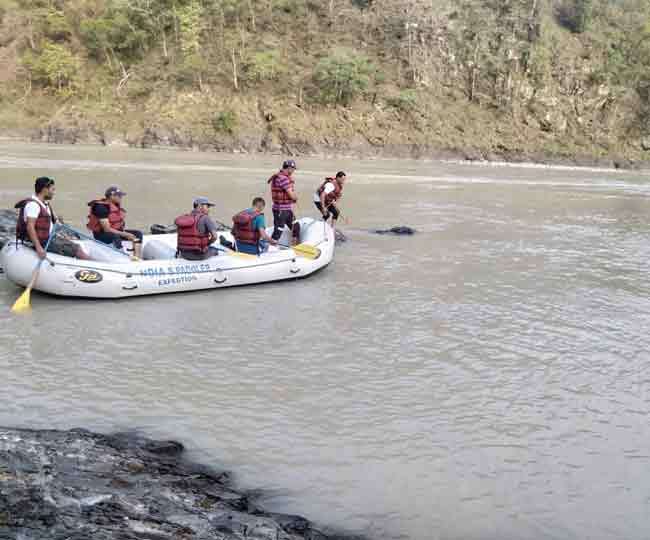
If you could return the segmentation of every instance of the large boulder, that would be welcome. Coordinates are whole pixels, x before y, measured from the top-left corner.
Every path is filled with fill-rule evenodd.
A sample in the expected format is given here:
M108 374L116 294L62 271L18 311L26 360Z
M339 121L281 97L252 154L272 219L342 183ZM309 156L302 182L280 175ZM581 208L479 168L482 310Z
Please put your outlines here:
M0 210L0 250L8 240L14 237L17 218L17 214L15 210Z
M252 496L235 489L227 473L189 463L183 458L183 445L173 441L153 441L132 433L109 435L96 434L82 429L65 431L0 428L0 538L40 540L88 539L99 540L132 539L239 540L246 538L261 540L314 540L343 539L341 535L324 533L303 517L266 512L256 504Z

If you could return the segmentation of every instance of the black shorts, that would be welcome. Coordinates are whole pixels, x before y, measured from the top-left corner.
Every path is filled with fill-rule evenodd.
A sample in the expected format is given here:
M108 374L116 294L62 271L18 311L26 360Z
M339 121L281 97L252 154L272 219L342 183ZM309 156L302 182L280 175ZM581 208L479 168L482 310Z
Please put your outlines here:
M203 253L198 252L186 251L178 253L177 257L187 260L196 261L204 260L219 255L219 250L213 246L209 246L207 252Z
M118 249L122 249L122 243L123 239L119 235L112 233L100 232L102 233L93 233L94 239L105 244L111 244ZM136 242L141 243L143 239L143 235L142 231L130 229L125 229L124 233L125 232L132 234L137 238Z
M338 220L340 213L337 207L333 203L328 207L326 216L324 216L324 220L327 220L331 216L333 220ZM322 215L323 213L323 209L322 205L320 201L314 203L316 207Z
M281 236L285 226L287 226L292 232L294 239L298 240L300 236L300 224L296 222L294 214L292 210L277 210L273 209L274 225L274 230L272 236L273 240L278 240Z

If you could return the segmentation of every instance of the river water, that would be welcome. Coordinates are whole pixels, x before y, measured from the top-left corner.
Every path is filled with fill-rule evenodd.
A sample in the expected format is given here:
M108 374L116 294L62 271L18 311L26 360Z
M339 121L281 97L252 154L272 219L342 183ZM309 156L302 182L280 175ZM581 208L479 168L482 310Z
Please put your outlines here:
M413 162L299 159L297 177L302 212L312 214L309 195L322 176L343 168L351 174L343 204L348 242L339 246L332 266L308 280L254 287L118 301L84 301L34 295L32 315L14 318L8 310L20 290L0 277L0 396L0 424L36 427L85 427L98 430L139 429L150 435L183 440L195 460L234 470L241 485L263 489L265 506L384 539L646 539L650 528L650 367L650 287L648 283L650 187L641 173ZM171 222L199 194L216 200L215 216L225 221L263 191L280 158L119 149L11 145L0 145L0 208L30 193L35 175L49 174L57 179L56 209L72 223L82 224L88 202L112 183L126 189L129 227ZM369 235L368 228L407 224L421 231L411 238Z

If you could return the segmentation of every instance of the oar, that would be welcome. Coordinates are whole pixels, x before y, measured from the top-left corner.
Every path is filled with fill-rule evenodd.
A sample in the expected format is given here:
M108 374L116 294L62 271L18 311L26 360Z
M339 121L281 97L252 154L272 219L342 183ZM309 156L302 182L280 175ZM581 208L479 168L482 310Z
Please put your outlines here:
M32 277L27 287L15 302L11 309L12 313L23 313L31 308L31 291L36 282L42 265L45 259L41 259L33 272ZM55 230L53 230L49 237L44 249L46 253L51 240L55 234Z
M310 259L316 259L320 257L321 253L320 249L310 245L306 244L299 244L294 246L290 246L282 244L277 245L283 248L295 250L293 251L300 256Z

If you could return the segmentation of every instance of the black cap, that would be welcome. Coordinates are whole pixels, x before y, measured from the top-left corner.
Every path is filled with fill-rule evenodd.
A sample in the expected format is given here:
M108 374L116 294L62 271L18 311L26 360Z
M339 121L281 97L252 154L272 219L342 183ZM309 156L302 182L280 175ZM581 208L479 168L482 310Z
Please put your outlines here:
M296 169L296 163L295 161L290 159L291 160L286 160L283 162L282 169L292 168Z
M35 181L35 193L39 193L44 189L49 187L55 183L53 178L46 177L38 177Z
M341 171L340 171L336 173L336 178L346 177L347 176L345 172Z
M110 186L105 192L105 197L108 198L114 194L124 196L126 195L126 192L123 192L119 187L115 186Z

